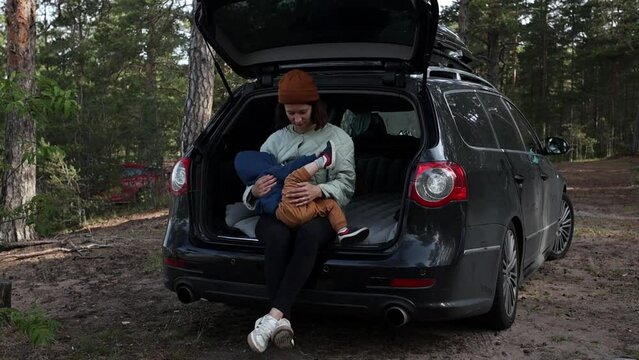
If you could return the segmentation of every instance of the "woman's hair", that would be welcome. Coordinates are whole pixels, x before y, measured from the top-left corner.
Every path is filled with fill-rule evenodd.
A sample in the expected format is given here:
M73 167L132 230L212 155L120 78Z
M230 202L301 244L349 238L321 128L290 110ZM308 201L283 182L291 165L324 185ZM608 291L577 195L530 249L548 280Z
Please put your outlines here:
M328 118L326 102L325 104L321 99L313 103L307 104L312 106L311 117L311 122L316 124L316 130L323 128L328 122ZM278 103L276 107L275 114L275 128L280 129L291 123L288 118L283 104Z

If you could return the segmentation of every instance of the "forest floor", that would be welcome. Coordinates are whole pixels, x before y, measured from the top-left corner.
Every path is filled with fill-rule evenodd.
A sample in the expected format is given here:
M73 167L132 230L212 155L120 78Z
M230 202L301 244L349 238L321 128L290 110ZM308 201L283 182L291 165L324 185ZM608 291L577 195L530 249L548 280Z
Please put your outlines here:
M0 252L0 276L13 281L13 307L28 315L34 313L34 304L58 323L54 341L48 346L34 347L27 336L15 326L0 325L0 359L473 359L477 358L524 359L594 359L639 358L639 157L624 157L619 159L574 163L563 163L558 166L567 178L576 213L576 230L571 250L564 259L547 263L521 285L517 318L511 329L500 332L486 330L469 320L443 323L411 323L399 329L389 328L376 319L358 319L306 314L295 318L296 347L288 352L270 348L263 354L252 354L244 339L261 311L202 301L186 305L179 303L176 296L164 287L160 251L167 218L166 210L109 220L78 232L53 238L60 243ZM56 247L76 250L45 252ZM91 244L107 245L81 250Z

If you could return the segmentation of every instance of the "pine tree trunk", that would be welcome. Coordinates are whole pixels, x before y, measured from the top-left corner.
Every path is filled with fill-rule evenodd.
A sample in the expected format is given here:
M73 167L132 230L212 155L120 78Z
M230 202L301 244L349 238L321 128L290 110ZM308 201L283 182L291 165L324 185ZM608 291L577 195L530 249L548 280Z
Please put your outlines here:
M500 59L499 34L497 30L489 30L487 34L488 49L487 80L491 83L496 86L498 85L499 77L499 63Z
M1 206L8 211L15 211L33 198L36 192L36 164L25 162L25 155L35 153L35 121L28 112L24 113L15 110L7 114L5 133L5 163L6 169L3 174L0 194ZM35 68L35 19L36 5L35 0L7 0L6 7L7 29L7 64L8 76L23 91L28 94L33 92ZM23 215L2 220L0 227L0 242L13 242L33 239L35 234L32 226L28 225Z
M187 97L185 105L185 116L183 121L181 137L181 147L183 154L201 132L210 119L212 111L214 88L214 76L213 59L201 34L196 28L194 20L192 20L190 45L189 52L189 84ZM194 15L198 0L193 0L193 13Z
M138 159L142 159L145 163L157 166L161 166L163 162L163 152L159 141L161 137L161 127L159 123L158 102L157 67L157 54L156 45L160 42L156 37L158 32L151 30L146 45L146 53L147 55L144 68L145 74L145 96L141 128L146 128L148 132L151 136L143 142L143 146L138 151ZM149 23L149 29L153 29L153 25Z
M499 86L499 71L500 51L501 51L499 42L500 30L495 24L490 24L486 32L487 52L487 80L495 86ZM488 14L490 19L496 19L499 15L498 3L494 0L490 0L488 7Z
M540 111L541 119L547 119L551 118L547 104L547 97L549 85L548 78L548 58L549 46L548 21L549 5L547 0L540 1L541 13L540 17L543 22L542 27L542 48L540 72L540 104L542 105Z
M470 0L460 0L459 6L458 23L459 31L459 35L462 41L468 46L468 31L469 25L468 25L470 5Z

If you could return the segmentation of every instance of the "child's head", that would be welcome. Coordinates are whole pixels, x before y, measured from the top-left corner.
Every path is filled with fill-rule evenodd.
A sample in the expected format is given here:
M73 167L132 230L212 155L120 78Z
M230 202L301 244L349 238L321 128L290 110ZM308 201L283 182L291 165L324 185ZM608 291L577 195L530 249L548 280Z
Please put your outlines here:
M236 171L241 180L248 186L253 185L258 178L264 171L277 164L276 158L271 154L265 152L253 151L242 151L236 155L234 163Z

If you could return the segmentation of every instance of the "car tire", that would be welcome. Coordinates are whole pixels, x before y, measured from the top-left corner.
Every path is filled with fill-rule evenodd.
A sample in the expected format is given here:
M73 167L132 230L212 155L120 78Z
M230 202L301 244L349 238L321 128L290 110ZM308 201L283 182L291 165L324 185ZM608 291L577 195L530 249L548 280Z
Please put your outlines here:
M519 249L515 227L511 222L506 230L502 246L497 279L497 284L493 304L491 310L486 315L485 319L488 326L493 329L498 330L503 330L507 329L513 324L516 314L517 307L518 289L520 274L520 264Z
M561 213L559 218L554 242L547 256L547 260L555 260L563 258L567 253L571 245L574 231L574 211L572 203L568 195L564 193L562 197Z

